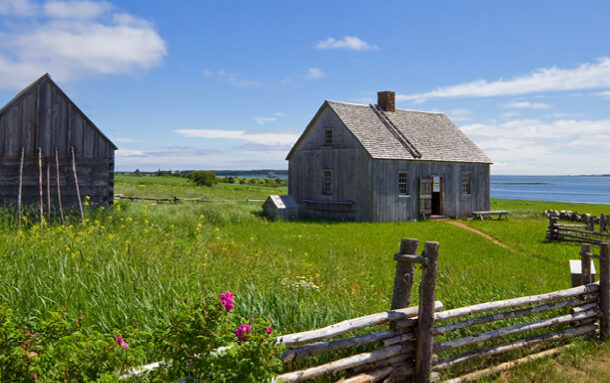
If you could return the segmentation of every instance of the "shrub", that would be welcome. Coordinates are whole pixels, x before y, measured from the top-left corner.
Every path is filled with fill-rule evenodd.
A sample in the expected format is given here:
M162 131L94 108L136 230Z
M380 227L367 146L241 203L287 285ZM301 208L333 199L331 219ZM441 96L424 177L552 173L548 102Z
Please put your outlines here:
M197 185L202 186L213 186L217 181L216 175L212 172L208 171L193 171L195 172L190 172L187 176L188 179L192 181Z
M275 345L275 339L271 336L272 330L269 320L255 319L247 320L230 312L234 306L232 293L228 292L220 295L220 300L208 298L194 303L185 302L184 306L175 312L166 328L155 336L155 341L160 347L166 363L152 373L154 379L165 381L174 381L184 378L188 381L201 382L253 382L270 381L282 367L279 357L282 349Z

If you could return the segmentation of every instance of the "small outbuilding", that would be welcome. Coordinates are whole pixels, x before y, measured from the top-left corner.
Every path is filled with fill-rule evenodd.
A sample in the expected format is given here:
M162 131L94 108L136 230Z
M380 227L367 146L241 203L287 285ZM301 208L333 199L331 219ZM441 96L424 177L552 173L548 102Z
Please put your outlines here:
M270 195L263 204L263 212L265 216L271 219L288 220L295 220L298 218L299 206L291 195Z
M39 203L42 188L45 210L50 206L57 207L60 194L63 207L78 204L76 179L83 202L87 198L90 205L106 205L112 203L114 195L114 152L117 148L56 84L49 75L45 74L20 92L0 110L0 204L16 204L21 193L22 204Z
M325 101L288 154L289 168L289 193L300 206L299 213L303 217L364 221L404 221L436 216L458 217L471 216L473 211L489 210L490 170L491 160L442 113L436 113L396 109L394 91L378 92L378 105L362 105L330 101Z

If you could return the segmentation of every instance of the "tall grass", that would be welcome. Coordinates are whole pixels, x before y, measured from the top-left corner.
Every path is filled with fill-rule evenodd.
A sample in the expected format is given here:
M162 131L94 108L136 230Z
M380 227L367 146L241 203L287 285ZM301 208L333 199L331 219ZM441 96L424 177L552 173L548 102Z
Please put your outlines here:
M570 282L567 259L578 257L578 247L565 244L549 244L544 241L545 220L536 216L539 204L528 210L519 204L520 217L511 216L509 221L468 222L473 226L508 244L512 250L504 249L475 234L442 222L361 223L339 222L291 222L269 221L261 216L261 204L239 202L248 199L262 199L269 194L281 194L285 189L240 185L220 184L210 188L194 186L179 178L119 176L116 183L117 193L148 196L193 196L236 201L220 203L185 202L178 204L152 204L122 201L113 207L88 211L85 224L75 219L65 226L50 224L41 229L31 218L19 232L11 218L0 219L0 299L14 309L26 322L62 307L84 315L86 323L108 331L135 325L154 330L181 301L230 290L236 293L237 309L242 316L270 317L280 334L322 326L351 317L387 310L390 306L395 264L393 258L402 237L419 238L421 252L425 240L441 243L437 295L447 308L567 288ZM496 200L494 207L511 209L512 203ZM570 209L586 211L579 204ZM12 211L6 211L3 217L14 215Z

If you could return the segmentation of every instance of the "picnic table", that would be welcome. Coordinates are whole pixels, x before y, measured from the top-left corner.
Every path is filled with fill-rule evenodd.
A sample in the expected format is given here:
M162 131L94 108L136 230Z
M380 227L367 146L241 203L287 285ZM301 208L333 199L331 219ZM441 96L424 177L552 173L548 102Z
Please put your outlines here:
M487 217L498 216L498 220L499 220L504 216L508 221L508 216L509 212L507 211L473 211L473 218L479 218L482 220Z

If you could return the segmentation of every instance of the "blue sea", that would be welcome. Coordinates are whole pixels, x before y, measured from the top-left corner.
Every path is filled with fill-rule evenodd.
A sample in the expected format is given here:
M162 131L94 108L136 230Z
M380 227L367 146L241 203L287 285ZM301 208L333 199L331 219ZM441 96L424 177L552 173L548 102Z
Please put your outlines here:
M491 181L490 192L492 198L516 199L582 203L605 204L610 204L610 176L497 176L491 175ZM538 185L530 184L493 184L496 183L543 183Z

